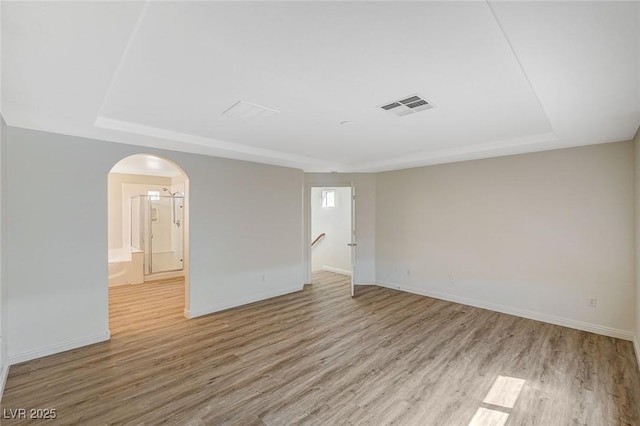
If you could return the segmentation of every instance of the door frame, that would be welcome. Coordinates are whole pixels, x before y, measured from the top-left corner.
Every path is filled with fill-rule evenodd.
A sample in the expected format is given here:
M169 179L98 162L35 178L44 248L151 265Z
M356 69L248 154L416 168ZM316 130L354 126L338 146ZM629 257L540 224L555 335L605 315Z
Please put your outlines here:
M312 265L311 242L313 237L311 234L312 221L311 200L311 188L343 187L347 187L351 188L351 196L352 200L351 209L351 244L356 242L355 214L356 204L356 186L354 181L340 181L336 182L327 180L318 182L308 183L304 186L303 201L304 210L303 221L303 262L305 271L303 282L306 284L312 284ZM356 262L357 254L356 252L357 246L351 246L351 295L353 298L356 279Z

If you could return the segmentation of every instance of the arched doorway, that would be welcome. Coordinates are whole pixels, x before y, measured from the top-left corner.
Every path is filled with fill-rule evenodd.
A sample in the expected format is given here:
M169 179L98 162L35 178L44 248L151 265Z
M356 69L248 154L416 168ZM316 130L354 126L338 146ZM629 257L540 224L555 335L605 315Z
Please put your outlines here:
M169 159L149 154L135 154L121 160L113 166L108 176L108 246L109 258L108 269L110 290L117 287L146 284L146 287L138 287L136 291L151 292L160 287L152 284L170 282L184 284L184 299L181 298L181 310L188 309L189 277L189 221L188 206L189 184L188 177L181 167Z

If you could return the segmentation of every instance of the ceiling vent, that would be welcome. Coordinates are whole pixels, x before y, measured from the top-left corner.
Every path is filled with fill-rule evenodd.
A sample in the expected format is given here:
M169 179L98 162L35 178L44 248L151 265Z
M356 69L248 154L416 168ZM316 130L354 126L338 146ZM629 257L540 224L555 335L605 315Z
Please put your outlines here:
M413 95L402 98L399 100L386 103L380 106L381 109L399 116L403 116L433 108L433 105L418 95Z
M222 113L226 117L256 120L260 120L279 114L279 111L241 100L236 103Z

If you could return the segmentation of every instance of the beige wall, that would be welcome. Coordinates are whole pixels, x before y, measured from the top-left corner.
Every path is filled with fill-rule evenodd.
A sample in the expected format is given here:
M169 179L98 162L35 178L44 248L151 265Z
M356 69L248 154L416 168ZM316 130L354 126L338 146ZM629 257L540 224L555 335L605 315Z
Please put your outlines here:
M175 161L188 176L189 260L188 271L190 286L186 301L187 316L197 316L302 289L304 273L302 265L302 205L303 171L294 169L95 140L58 134L7 127L2 173L6 175L6 189L3 193L8 232L4 233L8 290L8 336L9 360L16 363L108 339L107 230L107 177L112 167L123 158L140 152L156 155Z
M151 153L170 158L182 167L190 178L191 290L186 304L194 316L300 289L310 260L303 241L310 242L309 204L310 184L326 186L355 181L357 194L356 229L358 236L356 283L378 283L626 338L633 334L636 305L634 291L634 155L632 142L617 143L374 174L304 174L299 170L100 141L9 127L1 141L2 207L2 286L2 345L9 339L9 357L14 363L106 339L108 335L107 294L107 175L115 163L130 154ZM598 308L588 308L585 303L590 296L598 297ZM44 184L66 191L42 191ZM56 205L43 216L41 205Z
M376 201L376 277L380 284L420 293L630 339L634 329L634 261L633 146L631 142L623 142L396 171L378 174ZM589 297L598 297L598 306L593 308L586 306Z

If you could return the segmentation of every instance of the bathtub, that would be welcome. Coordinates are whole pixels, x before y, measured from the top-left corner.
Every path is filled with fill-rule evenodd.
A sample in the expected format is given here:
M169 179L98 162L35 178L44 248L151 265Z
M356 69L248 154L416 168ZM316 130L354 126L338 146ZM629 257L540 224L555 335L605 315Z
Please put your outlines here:
M109 286L115 286L129 284L136 284L144 282L143 265L143 252L139 250L131 248L122 248L118 249L109 249L108 272L108 280Z

